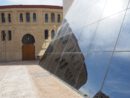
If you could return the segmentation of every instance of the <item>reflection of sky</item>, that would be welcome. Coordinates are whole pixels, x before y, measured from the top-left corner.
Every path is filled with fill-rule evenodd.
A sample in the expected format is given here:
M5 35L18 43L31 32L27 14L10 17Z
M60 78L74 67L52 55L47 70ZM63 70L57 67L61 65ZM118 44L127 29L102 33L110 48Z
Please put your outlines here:
M107 69L108 61L110 59L111 53L107 53L101 52L99 53L92 53L92 54L88 56L86 54L86 58L85 62L87 67L88 75L88 80L86 84L83 88L87 90L86 91L92 95L97 93L101 87L101 83L103 82L103 79Z
M121 34L119 39L118 44L116 49L119 50L127 51L130 50L130 45L127 44L130 42L130 31L129 33L130 29L130 18L129 20L130 16L130 10L128 10L127 15L125 19L124 23ZM125 43L125 44L124 45L124 43Z
M111 65L108 76L105 82L105 84L102 91L111 98L129 98L130 96L130 84L129 86L130 80L129 76L130 72L130 62L129 57L130 59L130 53L126 53L128 52L124 53L115 53L114 57L113 57ZM101 84L105 74L107 68L108 60L110 59L111 53L106 53L100 52L102 53L92 53L92 55L88 57L86 56L87 59L86 59L88 75L88 80L87 82L80 90L89 95L90 95L90 97L94 96L99 90L101 88Z
M93 24L84 28L83 32L79 35L82 35L80 36L80 40L78 41L80 46L83 53L86 52L90 51L88 50L95 51L111 51L113 48L116 41L117 36L118 36L122 20L124 13L121 13L121 14L111 17L100 22L97 29L96 28L97 24Z
M102 82L104 78L106 71L108 67L108 63L112 54L112 52L120 30L121 24L123 20L124 15L125 15L123 10L127 7L128 0L107 0L107 2L104 1L106 0L75 0L74 4L73 4L65 18L66 18L69 24L78 40L79 45L85 57L85 62L87 67L88 75L88 79L86 83L80 90L86 93L91 97L95 95L99 90L101 87ZM130 98L130 84L129 86L130 78L130 59L129 61L130 55L130 24L130 10L128 10L123 24L123 28L121 30L120 36L116 47L116 51L113 56L109 72L105 81L102 91L111 98ZM110 16L112 17L107 17Z
M109 98L130 98L130 84L129 86L130 80L130 62L129 57L130 59L130 53L126 53L128 52L124 53L115 53L113 58L109 73L105 84L103 90L105 92L111 97Z
M127 6L125 5L127 5L129 0L107 0L106 3L106 5L104 9L103 16L104 17L111 16L111 15L119 12L125 9L126 9Z

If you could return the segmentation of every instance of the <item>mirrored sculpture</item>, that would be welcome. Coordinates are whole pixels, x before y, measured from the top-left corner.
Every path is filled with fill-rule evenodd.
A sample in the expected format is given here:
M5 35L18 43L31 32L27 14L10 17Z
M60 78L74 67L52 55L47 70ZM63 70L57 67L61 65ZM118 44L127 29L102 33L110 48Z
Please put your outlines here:
M130 0L74 0L70 8L66 13L62 25L59 29L54 39L49 46L45 54L41 60L40 65L42 66L75 88L85 95L86 98L130 98L130 43L130 17L129 19L130 13Z

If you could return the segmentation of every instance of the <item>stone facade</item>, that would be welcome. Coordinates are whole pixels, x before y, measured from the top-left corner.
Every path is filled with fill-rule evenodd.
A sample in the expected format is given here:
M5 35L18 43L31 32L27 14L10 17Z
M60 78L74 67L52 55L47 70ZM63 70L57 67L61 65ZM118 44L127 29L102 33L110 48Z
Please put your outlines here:
M22 48L24 43L22 41L24 35L29 34L34 37L35 42L33 43L35 47L35 59L36 59L44 54L44 52L48 46L48 45L52 39L51 34L52 31L56 32L61 23L63 16L63 12L62 7L58 6L54 6L36 5L14 5L10 6L0 6L0 46L0 61L7 61L22 60L23 58L23 52ZM46 21L45 16L46 13L48 16L48 22L44 22ZM49 30L48 31L47 35L45 35L45 30ZM53 17L54 19L53 21L52 17L52 13L54 13ZM20 18L20 14L23 14L21 15L22 19ZM32 15L35 13L35 16ZM58 17L59 14L60 20ZM29 17L29 22L27 22L28 20ZM29 15L26 14L30 13L29 14ZM46 39L44 38L47 37ZM9 33L10 32L12 33Z

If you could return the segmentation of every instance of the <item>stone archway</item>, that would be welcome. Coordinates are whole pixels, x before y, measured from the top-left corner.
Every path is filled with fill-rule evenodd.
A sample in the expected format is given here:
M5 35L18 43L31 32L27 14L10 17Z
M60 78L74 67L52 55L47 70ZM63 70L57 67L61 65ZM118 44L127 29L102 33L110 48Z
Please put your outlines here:
M27 34L23 36L22 41L23 45L22 46L22 60L35 60L35 44L34 46L35 41L34 37L30 34Z

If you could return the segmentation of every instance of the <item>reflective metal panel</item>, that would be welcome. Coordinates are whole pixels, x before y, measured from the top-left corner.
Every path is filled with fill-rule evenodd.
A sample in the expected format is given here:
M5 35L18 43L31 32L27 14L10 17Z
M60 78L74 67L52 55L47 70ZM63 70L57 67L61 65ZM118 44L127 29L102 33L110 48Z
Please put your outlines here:
M81 93L85 95L85 98L130 98L130 88L129 84L130 80L130 72L129 68L130 62L129 57L130 59L130 44L129 46L130 40L130 11L128 7L130 0L75 0L69 10L66 14L65 18L55 37L49 46L41 60L40 65L45 68L49 71L57 76L61 79L69 84L73 87L80 91Z
M124 11L127 7L128 5L128 1L130 0L106 0L106 4L105 5L103 14L102 18L114 15L115 14L117 14Z
M130 44L129 46L130 38L130 10L128 10L126 14L126 16L123 24L122 31L121 31L119 39L117 44L116 51L130 51Z
M83 25L88 25L97 21L102 17L103 10L105 5L106 0L79 0L81 1L77 0L76 0L72 7L70 9L65 17L68 21L70 24L70 26L76 25L78 27L85 26Z
M90 54L86 54L85 59L85 63L87 66L88 77L87 82L85 85L80 88L81 91L89 96L91 97L89 98L91 98L98 92L99 92L102 86L103 81L105 77L106 72L108 67L108 64L112 54L111 52L91 52Z
M128 52L124 52L120 53L120 51L118 54L118 52L114 54L111 65L110 64L109 72L105 81L105 83L102 90L104 92L108 95L109 95L110 98L130 98L130 84L129 86L130 80L130 62L129 57L130 59L130 53Z
M121 24L123 20L124 13L119 13L121 14L115 15L113 16L103 20L98 23L93 24L88 26L85 27L87 28L84 28L82 33L80 35L78 43L79 43L80 49L81 49L83 53L89 53L91 51L112 51L116 42L116 40L118 36L120 30Z
M87 79L87 75L86 66L84 62L84 58L82 54L78 53L64 53L62 57L61 56L60 60L57 65L56 69L56 73L53 74L55 74L63 80L65 81L75 88L79 89L82 85L86 83Z
M97 30L94 36L95 36L95 37L92 42L92 45L91 50L100 51L112 51L116 42L118 35L120 31L121 25L123 20L124 12L119 14L118 14L110 17L106 19L101 21L98 26L97 29Z
M77 89L81 88L80 87L86 83L87 79L87 73L86 66L84 62L84 57L78 45L77 40L75 36L69 26L67 22L68 21L64 21L64 22L60 29L54 40L51 42L48 48L40 61L40 65L49 71L57 76L61 79L65 81L72 86ZM65 27L64 27L64 25L65 23ZM66 28L67 29L63 29L65 28Z

